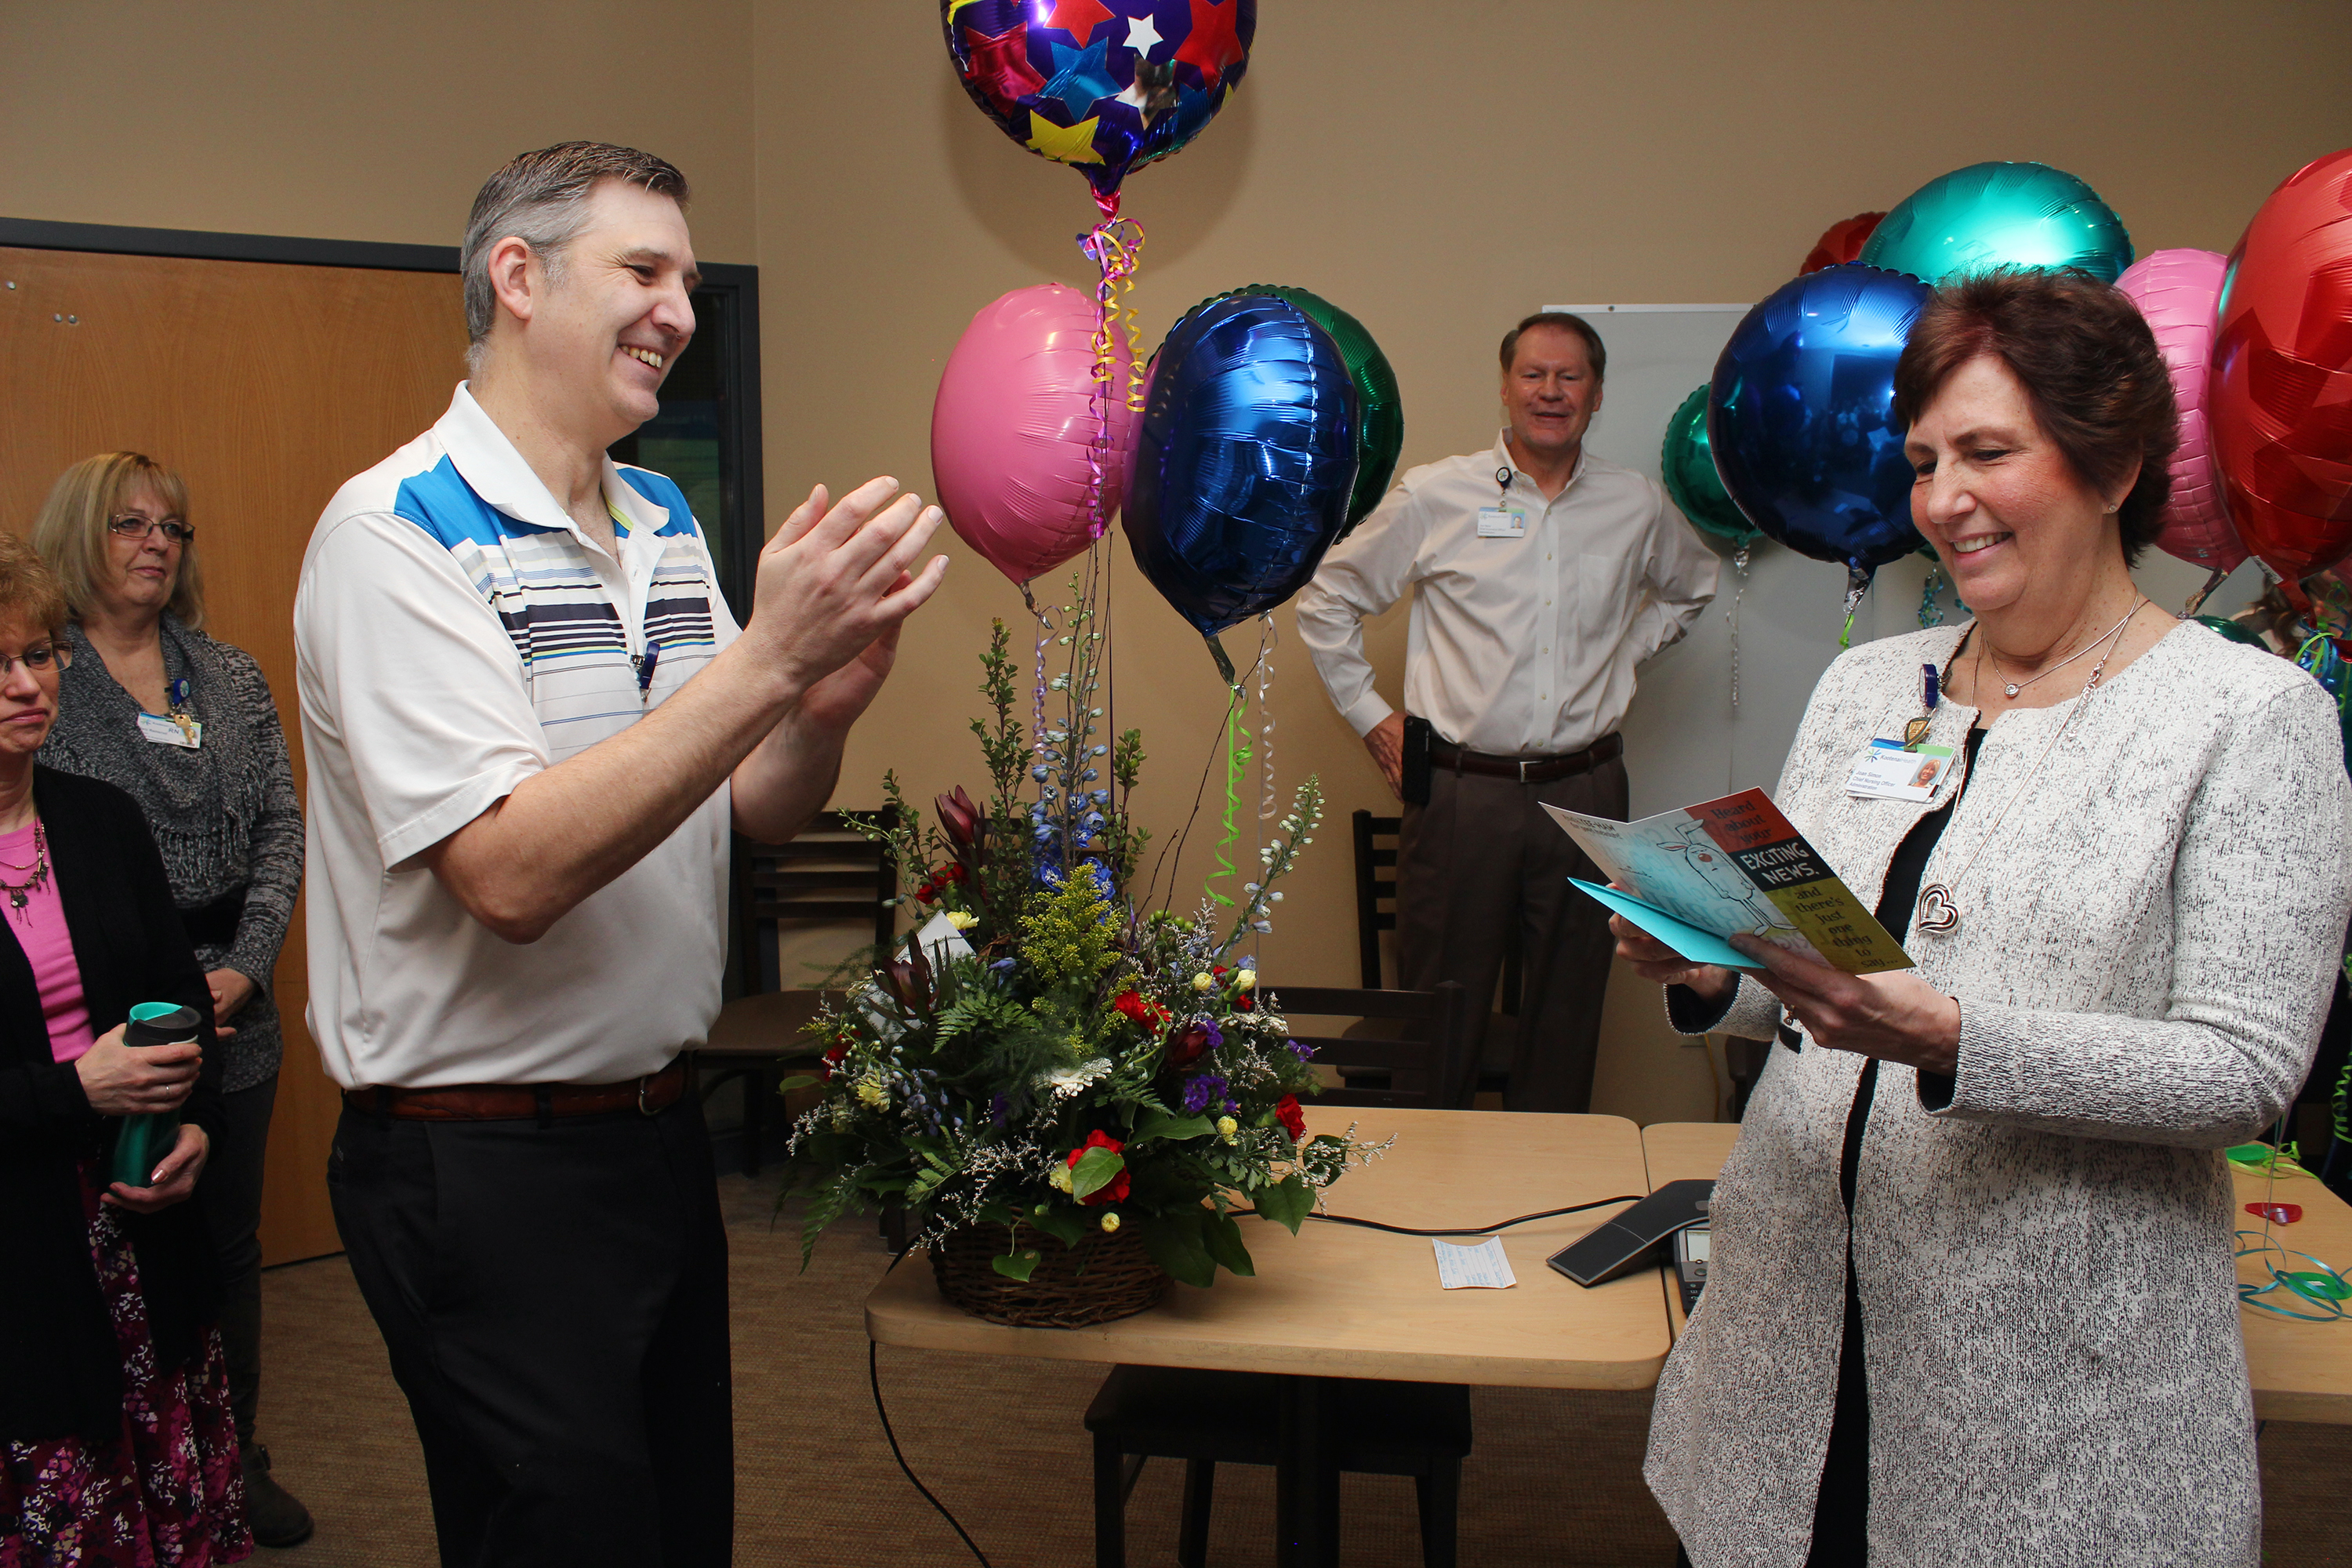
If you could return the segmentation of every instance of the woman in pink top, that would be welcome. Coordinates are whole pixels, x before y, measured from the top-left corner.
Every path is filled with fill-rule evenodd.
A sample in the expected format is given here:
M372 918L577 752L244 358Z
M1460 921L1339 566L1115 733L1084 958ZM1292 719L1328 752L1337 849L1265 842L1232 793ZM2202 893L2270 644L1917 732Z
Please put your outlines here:
M65 599L57 579L26 542L0 533L0 1568L204 1568L249 1555L234 1427L215 1317L218 1285L215 1255L189 1197L203 1172L219 1115L219 1068L193 1045L126 1048L123 1025L136 1004L175 1003L198 1014L198 1040L213 1038L211 992L174 910L161 858L137 804L111 784L35 765L34 756L56 718ZM108 1182L113 1142L126 1115L177 1110L184 1125L143 1187Z

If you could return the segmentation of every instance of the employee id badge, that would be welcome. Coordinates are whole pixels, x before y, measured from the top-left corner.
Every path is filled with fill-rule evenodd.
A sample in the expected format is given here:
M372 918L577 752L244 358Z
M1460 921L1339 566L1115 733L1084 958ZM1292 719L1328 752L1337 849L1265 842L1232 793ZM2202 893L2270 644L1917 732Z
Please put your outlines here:
M184 721L142 712L138 715L137 725L142 737L150 742L194 749L200 749L203 725L193 718Z
M1477 513L1477 536L1481 538L1522 539L1526 536L1526 513L1518 507L1489 506L1480 508Z
M1923 803L1932 799L1949 769L1955 749L1949 746L1922 745L1916 750L1906 750L1898 740L1875 739L1857 761L1846 786L1850 795Z

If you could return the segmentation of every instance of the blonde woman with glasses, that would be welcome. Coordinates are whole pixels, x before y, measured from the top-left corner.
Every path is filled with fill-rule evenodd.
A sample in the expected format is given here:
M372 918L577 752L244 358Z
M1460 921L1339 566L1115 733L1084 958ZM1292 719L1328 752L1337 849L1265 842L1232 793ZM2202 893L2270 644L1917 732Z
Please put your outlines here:
M114 452L82 459L58 479L36 522L32 541L60 577L68 604L59 717L39 755L44 765L110 782L140 802L162 854L176 907L205 974L221 1032L223 1121L197 1200L219 1249L226 1290L221 1319L251 1523L260 1543L290 1547L312 1533L309 1512L270 1478L268 1455L255 1440L260 1346L258 1223L267 1142L281 1050L281 1029L269 984L299 889L303 855L301 817L278 714L258 666L249 655L204 634L204 592L186 485L177 474L138 453Z

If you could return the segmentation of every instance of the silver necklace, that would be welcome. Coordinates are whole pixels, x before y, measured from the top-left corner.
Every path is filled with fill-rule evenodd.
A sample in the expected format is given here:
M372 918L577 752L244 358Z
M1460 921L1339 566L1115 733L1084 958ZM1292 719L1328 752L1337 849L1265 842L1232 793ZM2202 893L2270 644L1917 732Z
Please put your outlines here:
M2108 633L2092 639L2075 651L2022 681L2011 681L2000 667L2000 657L1989 636L1983 651L1990 657L1997 677L2003 684L2004 696L2013 700L2026 688L2050 674L2082 657L2121 628L2147 600L2143 597L2137 601L2121 623Z
M2074 709L2066 715L2021 783L2006 802L1960 870L1947 882L1931 883L1922 889L1914 912L1913 930L1930 935L1945 936L1959 929L1963 913L1952 889L1964 880L2020 799L2032 788L2040 770L2098 684L2128 621L2147 600L2142 599L2126 617L2091 647L2106 647L2095 667Z
M36 857L31 874L23 883L11 883L0 879L0 891L6 894L11 908L28 925L32 917L26 913L31 895L45 886L48 879L50 868L47 854L45 829L37 816L33 826Z

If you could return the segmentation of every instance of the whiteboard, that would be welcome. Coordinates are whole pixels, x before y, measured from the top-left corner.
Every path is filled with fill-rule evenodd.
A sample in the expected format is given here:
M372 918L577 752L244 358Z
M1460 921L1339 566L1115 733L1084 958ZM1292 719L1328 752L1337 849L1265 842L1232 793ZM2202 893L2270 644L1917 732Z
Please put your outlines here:
M1744 585L1727 542L1701 531L1699 537L1724 558L1721 590L1685 638L1642 668L1637 696L1622 729L1635 818L1750 786L1773 788L1815 682L1837 653L1846 575L1843 566L1812 561L1765 541L1753 547ZM1692 390L1708 382L1720 351L1749 306L1738 304L1545 305L1581 315L1600 332L1608 353L1602 403L1587 437L1587 447L1604 458L1657 479L1667 419ZM1927 562L1908 556L1880 570L1856 616L1855 641L1916 631ZM2151 550L2136 574L2148 597L2176 614L2204 580L2203 571ZM2260 568L2249 562L2203 607L2208 614L2234 614L2262 590ZM1732 700L1735 602L1738 619L1738 702ZM1957 620L1948 583L1938 601L1947 622Z

